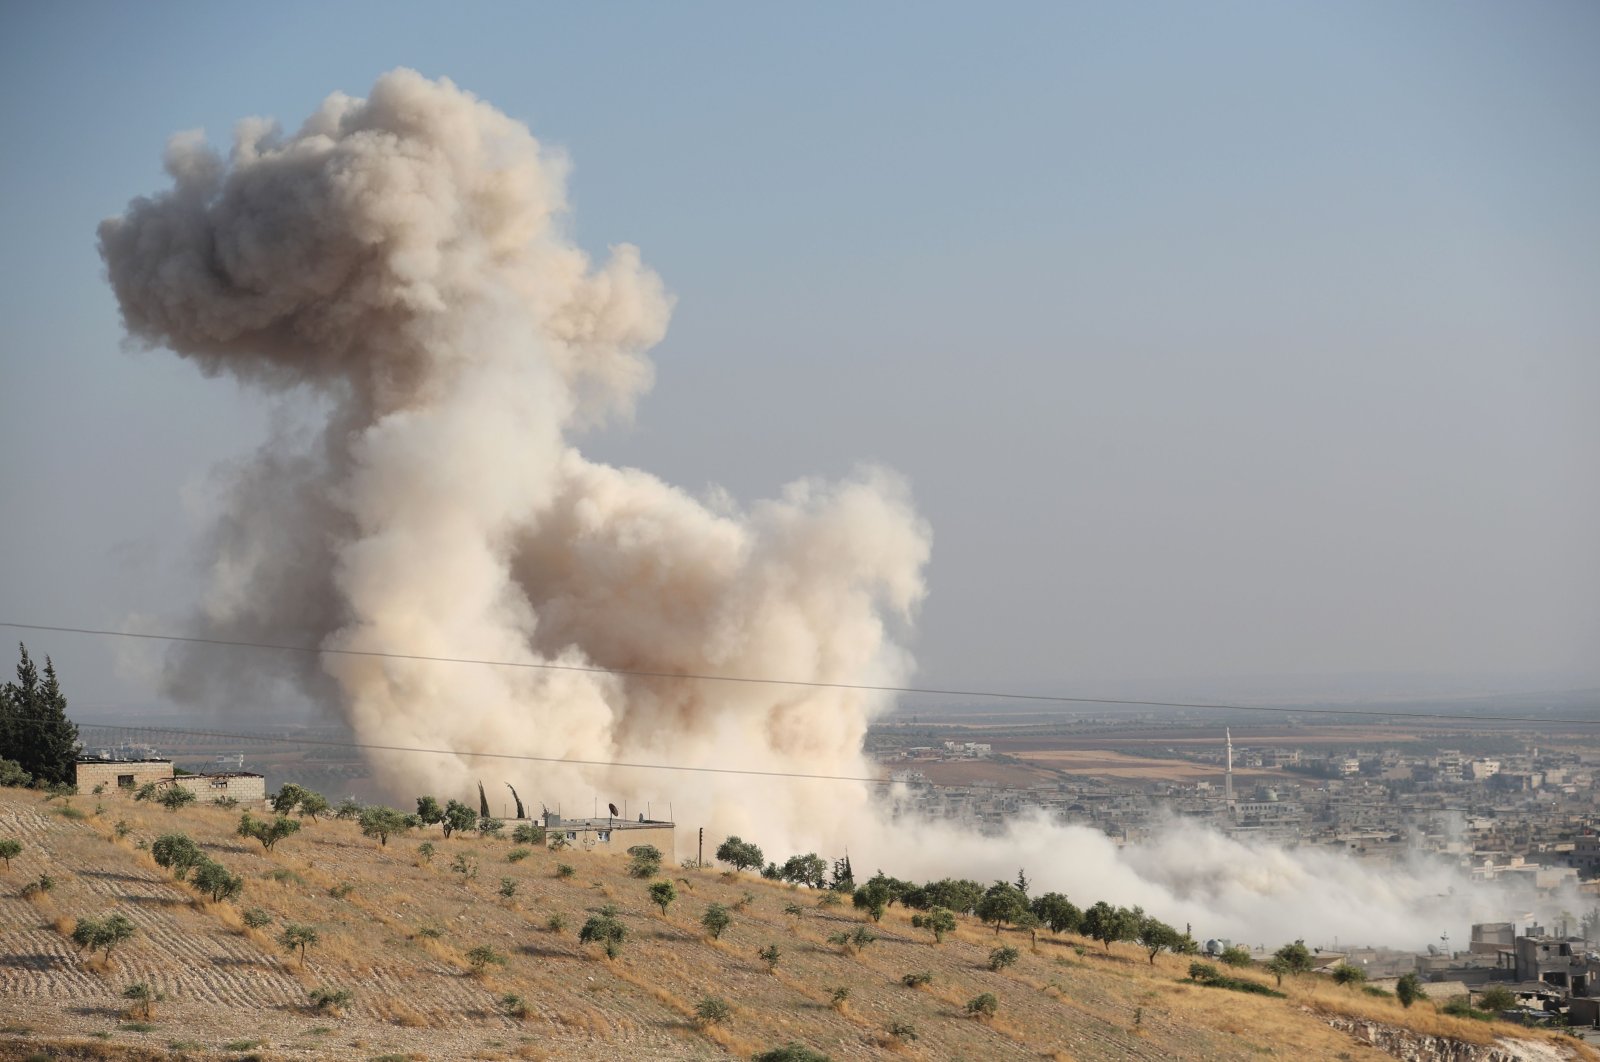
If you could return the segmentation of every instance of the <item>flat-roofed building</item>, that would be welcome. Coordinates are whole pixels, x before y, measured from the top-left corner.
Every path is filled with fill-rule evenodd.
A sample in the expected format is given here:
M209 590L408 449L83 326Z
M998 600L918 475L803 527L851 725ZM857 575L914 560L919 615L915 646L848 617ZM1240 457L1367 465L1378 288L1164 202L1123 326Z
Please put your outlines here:
M546 811L543 816L547 843L553 843L559 837L568 845L588 851L624 853L630 848L646 844L655 846L662 854L664 867L676 864L675 845L675 823L646 819L642 816L636 821L620 818L592 818L564 819L558 813Z
M192 774L175 776L169 784L179 786L194 793L199 802L214 802L232 798L243 803L265 801L266 797L264 775L248 772L226 772L219 773Z
M108 789L136 790L147 783L169 781L175 776L171 759L142 759L126 760L95 757L86 757L76 761L74 781L80 793L89 794L98 785L103 785Z

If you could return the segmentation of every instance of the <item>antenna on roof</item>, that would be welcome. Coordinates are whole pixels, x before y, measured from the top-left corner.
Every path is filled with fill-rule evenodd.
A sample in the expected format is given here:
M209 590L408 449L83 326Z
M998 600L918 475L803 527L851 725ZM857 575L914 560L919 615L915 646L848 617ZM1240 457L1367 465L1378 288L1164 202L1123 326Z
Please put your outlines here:
M613 820L619 815L619 811L616 805L608 802L608 810L610 815L610 819L607 824L610 824L610 820Z

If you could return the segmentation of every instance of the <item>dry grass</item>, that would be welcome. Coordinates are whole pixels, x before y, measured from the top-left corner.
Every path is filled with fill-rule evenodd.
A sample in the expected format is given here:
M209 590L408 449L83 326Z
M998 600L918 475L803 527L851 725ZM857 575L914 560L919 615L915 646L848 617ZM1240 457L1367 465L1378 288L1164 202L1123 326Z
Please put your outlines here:
M517 865L504 863L510 842L433 835L434 861L418 867L414 839L380 848L346 822L309 823L270 854L233 836L239 813L196 808L174 814L109 795L102 822L38 815L35 795L0 791L0 833L9 813L27 818L32 850L60 881L48 911L0 896L0 919L70 934L75 919L121 909L136 920L141 932L116 952L111 976L83 979L84 959L67 946L46 967L0 963L0 995L11 1018L61 1038L86 1036L124 1006L119 987L132 980L159 982L168 994L159 1035L217 1046L240 1038L294 1046L294 1056L349 1058L418 1053L435 1058L688 1059L742 1056L797 1038L842 1061L878 1057L1108 1060L1133 1057L1243 1061L1271 1052L1315 1058L1387 1059L1326 1022L1329 1015L1350 1015L1477 1043L1494 1034L1534 1037L1510 1026L1487 1026L1317 985L1286 985L1286 1000L1208 991L1183 984L1189 958L1162 956L1154 966L1122 945L1109 954L1081 940L1000 936L1024 952L1019 964L998 974L985 968L996 934L966 922L939 947L896 906L873 928L880 939L857 954L842 956L826 937L862 923L851 908L817 909L815 892L708 869L672 872L680 897L664 918L649 901L646 882L627 877L624 860L577 851L534 851ZM238 903L199 902L135 845L180 828L247 882ZM579 944L576 929L606 902L616 905L631 934L614 962ZM356 997L343 1018L310 1015L304 1004L308 988L349 987ZM303 967L275 943L285 922L315 925L321 936ZM696 1026L694 1006L707 995L727 999L735 1012L726 1025ZM509 960L483 977L469 977L465 949L487 944ZM734 909L731 927L713 942L698 923L710 902ZM988 1022L966 1017L964 1003L985 991L999 998L1000 1012ZM458 852L477 860L484 878L470 883L448 869ZM508 1017L498 1001L509 992L530 1002L526 1019ZM243 925L241 909L260 906L275 918L264 930ZM935 979L920 992L899 983L903 973L927 969ZM916 1028L916 1042L895 1043L886 1030L897 1021ZM517 903L503 903L494 893L502 876L517 881ZM770 973L756 952L776 942L783 958ZM306 1035L319 1023L336 1024L338 1037ZM130 837L116 839L107 823L126 819ZM560 934L544 928L552 914L567 922ZM0 951L29 952L0 934ZM831 1005L838 986L850 989L846 1005ZM571 878L555 877L558 862L576 868ZM799 919L782 913L791 902L806 909ZM329 893L345 881L354 887L340 899Z

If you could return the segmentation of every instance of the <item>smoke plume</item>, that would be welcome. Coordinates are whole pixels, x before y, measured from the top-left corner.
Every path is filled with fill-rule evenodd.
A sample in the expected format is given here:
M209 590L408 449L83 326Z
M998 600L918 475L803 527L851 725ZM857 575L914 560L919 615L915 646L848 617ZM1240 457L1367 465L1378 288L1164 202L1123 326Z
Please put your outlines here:
M1400 912L1439 893L1432 877L1407 885L1274 852L1245 861L1236 845L1191 831L1183 841L1120 854L1100 835L1030 822L993 841L877 815L863 785L481 759L483 753L853 776L870 774L860 743L883 698L863 691L649 676L714 675L873 685L903 683L912 663L895 638L922 599L931 535L896 475L869 467L841 482L801 481L748 508L721 496L698 499L644 472L590 462L573 443L582 429L628 413L653 379L646 353L666 330L672 301L631 245L595 264L564 234L566 162L515 121L451 83L400 70L381 77L364 100L334 94L292 135L263 120L242 122L226 158L193 133L174 137L164 159L172 186L100 225L100 248L130 336L275 395L294 412L250 460L228 470L227 502L212 533L211 578L195 624L208 637L530 665L486 666L364 656L249 657L225 671L216 653L175 655L168 689L185 703L249 705L264 685L284 682L340 714L363 742L455 750L451 757L374 753L373 770L396 798L428 791L462 797L478 779L515 782L535 803L580 798L674 805L680 823L755 838L773 854L851 851L900 875L1010 875L1023 863L1042 886L1131 903L1223 931L1276 910L1264 933L1308 932L1287 915L1301 910L1373 927L1372 903Z

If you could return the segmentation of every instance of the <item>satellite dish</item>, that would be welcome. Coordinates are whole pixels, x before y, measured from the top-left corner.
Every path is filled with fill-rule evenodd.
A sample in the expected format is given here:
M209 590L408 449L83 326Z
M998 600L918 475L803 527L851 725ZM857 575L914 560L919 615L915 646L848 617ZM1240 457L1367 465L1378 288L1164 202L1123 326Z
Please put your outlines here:
M614 803L608 803L608 807L611 817L615 817L619 815L619 811Z

